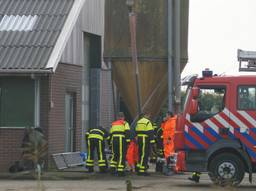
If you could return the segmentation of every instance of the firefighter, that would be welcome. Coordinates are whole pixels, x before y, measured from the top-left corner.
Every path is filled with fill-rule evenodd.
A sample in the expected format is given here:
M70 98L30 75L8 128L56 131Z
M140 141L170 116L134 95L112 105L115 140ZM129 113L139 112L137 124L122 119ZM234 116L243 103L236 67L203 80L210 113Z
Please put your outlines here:
M150 116L149 112L144 114L142 114L140 119L137 122L136 128L135 129L137 137L138 145L139 158L136 168L138 175L142 175L146 176L150 174L147 173L148 163L148 159L150 152L150 147L153 147L153 145L155 142L154 136L154 132L151 121L149 120Z
M107 164L105 150L105 140L108 139L108 133L105 129L100 126L96 127L98 128L92 128L89 130L89 134L85 135L89 138L87 138L88 152L88 156L86 162L86 166L88 170L88 172L93 172L94 170L94 152L97 151L98 160L98 164L99 168L102 173L106 172L107 168Z
M157 145L154 145L154 148L151 149L150 163L156 163L157 158L158 154ZM154 138L157 144L157 135L158 127L156 122L152 122L152 125L154 133Z
M174 137L176 125L176 121L177 117L171 112L169 110L166 114L166 116L165 120L162 124L163 136L164 154L164 156L167 162L167 166L168 166L173 162L175 150L174 149Z
M114 121L110 130L110 139L111 145L112 155L110 163L110 167L111 173L116 174L118 175L116 176L125 176L124 170L125 166L126 154L127 145L129 144L130 140L130 128L129 123L125 121L125 117L123 112L119 112L117 116L118 120Z
M157 153L156 170L155 168L156 172L162 172L163 170L163 160L160 159L164 159L164 155L163 142L163 133L162 128L158 126L155 132L156 145Z

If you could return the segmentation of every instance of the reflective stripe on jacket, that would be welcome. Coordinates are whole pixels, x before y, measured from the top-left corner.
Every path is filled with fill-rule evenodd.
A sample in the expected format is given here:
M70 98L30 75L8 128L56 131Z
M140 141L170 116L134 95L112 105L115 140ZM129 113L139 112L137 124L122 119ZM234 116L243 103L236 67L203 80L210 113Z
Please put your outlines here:
M106 130L102 128L93 128L91 129L90 129L88 137L88 139L94 138L97 139L102 140L105 139L103 138L108 139L108 134Z
M142 118L138 121L135 129L137 136L147 136L145 137L149 138L150 143L155 143L154 135L154 131L151 121L144 117Z
M124 136L126 140L126 142L130 142L130 127L128 123L129 122L127 122L123 120L117 120L112 123L112 126L110 130L110 136L113 137L113 135L124 135Z

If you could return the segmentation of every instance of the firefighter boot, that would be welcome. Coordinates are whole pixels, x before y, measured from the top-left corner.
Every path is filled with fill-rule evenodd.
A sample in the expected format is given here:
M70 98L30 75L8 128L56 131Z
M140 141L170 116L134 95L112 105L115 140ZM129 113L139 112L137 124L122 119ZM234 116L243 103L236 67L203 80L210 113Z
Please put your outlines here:
M193 176L188 178L188 179L197 183L199 183L200 177L200 173L195 172L191 175Z
M88 171L86 171L90 173L94 172L94 168L92 167L87 167Z
M105 167L100 167L99 170L100 168L100 173L107 173L107 168Z
M110 174L115 175L116 171L116 168L112 167L109 169Z
M125 176L125 172L123 171L118 171L117 174L118 177L124 177Z
M156 165L155 171L158 172L163 172L163 162L159 161L158 162L157 160Z

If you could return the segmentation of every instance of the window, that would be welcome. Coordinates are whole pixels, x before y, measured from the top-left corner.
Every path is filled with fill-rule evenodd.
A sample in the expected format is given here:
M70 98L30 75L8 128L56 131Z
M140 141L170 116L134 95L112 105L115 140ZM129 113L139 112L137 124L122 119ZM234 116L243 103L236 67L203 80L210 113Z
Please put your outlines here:
M248 86L239 86L238 91L238 109L243 110L255 110L256 108L256 87Z
M36 22L38 17L37 15L33 16L29 15L28 16L22 15L24 16L14 15L5 15L0 22L0 31L32 31L34 26Z
M225 94L226 90L225 87L206 87L204 88L200 88L200 93L198 99L198 104L199 106L198 111L195 115L191 116L191 121L194 122L201 122L207 119L212 117L223 110L225 106Z
M35 81L29 78L20 77L14 78L15 77L9 78L0 78L0 127L15 127L15 128L19 127L34 126L34 122L35 114L34 116L35 104Z

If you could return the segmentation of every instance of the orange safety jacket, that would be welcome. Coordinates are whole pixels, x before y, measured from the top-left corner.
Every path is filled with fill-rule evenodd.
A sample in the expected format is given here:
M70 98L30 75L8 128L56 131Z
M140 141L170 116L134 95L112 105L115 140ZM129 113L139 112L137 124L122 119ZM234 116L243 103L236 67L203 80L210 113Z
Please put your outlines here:
M128 147L126 157L127 162L130 168L134 168L137 162L139 157L138 156L138 146L135 142L134 140L132 141L131 141Z
M176 125L176 122L177 116L173 116L175 117L170 117L165 121L161 124L161 125L163 132L163 138L164 150L164 154L165 158L167 158L175 153L174 142L174 137Z

